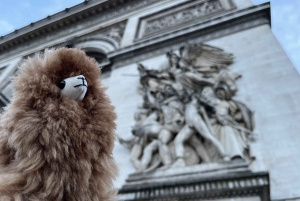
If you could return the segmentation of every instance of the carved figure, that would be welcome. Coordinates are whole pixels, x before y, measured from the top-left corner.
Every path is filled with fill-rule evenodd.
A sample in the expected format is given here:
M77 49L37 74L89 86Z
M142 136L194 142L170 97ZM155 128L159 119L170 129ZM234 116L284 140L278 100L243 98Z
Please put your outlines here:
M151 130L159 127L159 129L156 129L157 140L152 140L149 145L145 146L144 153L141 159L142 163L140 169L145 170L148 164L150 164L153 155L155 151L159 151L159 154L163 164L165 165L169 165L173 162L170 150L168 144L181 129L184 124L184 119L183 114L184 106L178 99L176 95L176 91L170 85L166 85L163 92L164 101L159 103L151 103L156 106L154 107L162 113L161 125L158 122L146 125L152 128ZM151 98L148 99L152 100L154 99L150 93L149 95ZM147 133L144 133L144 137L148 135Z
M175 139L175 148L177 160L173 166L180 166L185 165L182 159L184 155L184 150L183 143L191 138L192 135L199 135L208 141L212 143L213 146L217 149L219 153L223 158L226 162L228 159L227 154L224 149L222 144L215 138L210 127L209 122L205 122L204 120L198 112L198 107L200 107L200 111L202 112L204 117L206 117L205 111L201 105L198 105L198 101L195 96L192 96L192 100L187 106L185 112L185 118L186 124L183 128L178 134ZM196 149L198 154L204 162L209 162L211 161L208 155L201 142L194 137L191 144Z
M140 75L140 93L144 96L144 101L140 111L144 111L141 119L136 119L137 124L132 131L136 143L131 150L131 159L138 171L148 171L153 170L161 166L165 168L189 165L200 163L241 161L249 159L249 140L253 135L253 113L243 104L233 99L238 89L236 80L242 76L231 72L228 68L230 64L233 63L233 56L220 49L206 45L200 44L190 44L179 48L179 55L170 51L166 55L169 61L169 67L159 70L149 70L141 64L137 64ZM218 8L208 8L209 5L203 4L205 11Z
M239 103L231 99L231 93L229 87L225 84L220 84L215 90L215 95L212 88L208 87L204 89L204 93L202 93L202 100L206 102L215 109L215 120L213 123L213 128L216 136L224 147L226 153L229 155L230 159L241 159L245 160L246 153L244 153L248 147L247 145L248 141L248 136L252 134L253 127L252 116L252 112L247 108ZM246 114L241 112L241 108L243 110L248 110Z

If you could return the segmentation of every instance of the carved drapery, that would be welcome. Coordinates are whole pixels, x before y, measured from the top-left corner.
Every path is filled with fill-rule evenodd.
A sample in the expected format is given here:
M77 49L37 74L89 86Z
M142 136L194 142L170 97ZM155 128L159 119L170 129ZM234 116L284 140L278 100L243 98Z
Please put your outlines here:
M229 54L218 48L200 44L194 44L181 47L178 54L169 51L166 55L169 61L168 67L160 70L148 70L146 66L138 63L138 68L140 75L140 82L139 91L143 97L144 101L135 114L136 125L132 129L133 138L129 140L119 139L124 144L131 150L131 160L138 171L147 172L163 166L164 168L193 165L203 163L222 162L231 163L248 162L253 159L249 151L249 144L254 138L253 128L254 130L253 112L243 103L235 99L235 95L238 89L236 82L241 76L230 71L230 66L233 62L233 55Z

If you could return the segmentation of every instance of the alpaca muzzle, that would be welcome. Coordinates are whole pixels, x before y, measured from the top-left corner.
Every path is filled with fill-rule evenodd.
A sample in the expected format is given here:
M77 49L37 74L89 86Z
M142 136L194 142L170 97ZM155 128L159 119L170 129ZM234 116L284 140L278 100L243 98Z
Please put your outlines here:
M58 84L58 86L61 90L61 93L63 97L69 98L74 100L79 101L83 100L84 97L87 91L88 85L88 84L84 76L82 75L78 75L78 76L67 78L62 81Z

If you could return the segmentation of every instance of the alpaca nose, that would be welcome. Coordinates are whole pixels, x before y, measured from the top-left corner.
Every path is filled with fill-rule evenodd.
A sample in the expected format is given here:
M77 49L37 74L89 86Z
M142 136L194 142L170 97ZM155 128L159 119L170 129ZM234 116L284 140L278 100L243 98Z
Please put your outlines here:
M75 77L79 80L82 80L79 82L81 83L74 86L75 88L80 86L87 87L88 87L87 82L84 76L82 75L80 75Z

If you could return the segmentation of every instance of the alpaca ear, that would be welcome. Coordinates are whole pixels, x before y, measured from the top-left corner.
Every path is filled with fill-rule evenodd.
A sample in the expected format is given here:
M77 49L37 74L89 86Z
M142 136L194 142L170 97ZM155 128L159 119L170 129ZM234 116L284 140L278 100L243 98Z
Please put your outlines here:
M88 84L83 75L78 75L80 76L71 77L63 80L58 83L57 85L61 90L61 94L63 97L72 99L77 101L81 101L84 97L87 91Z

